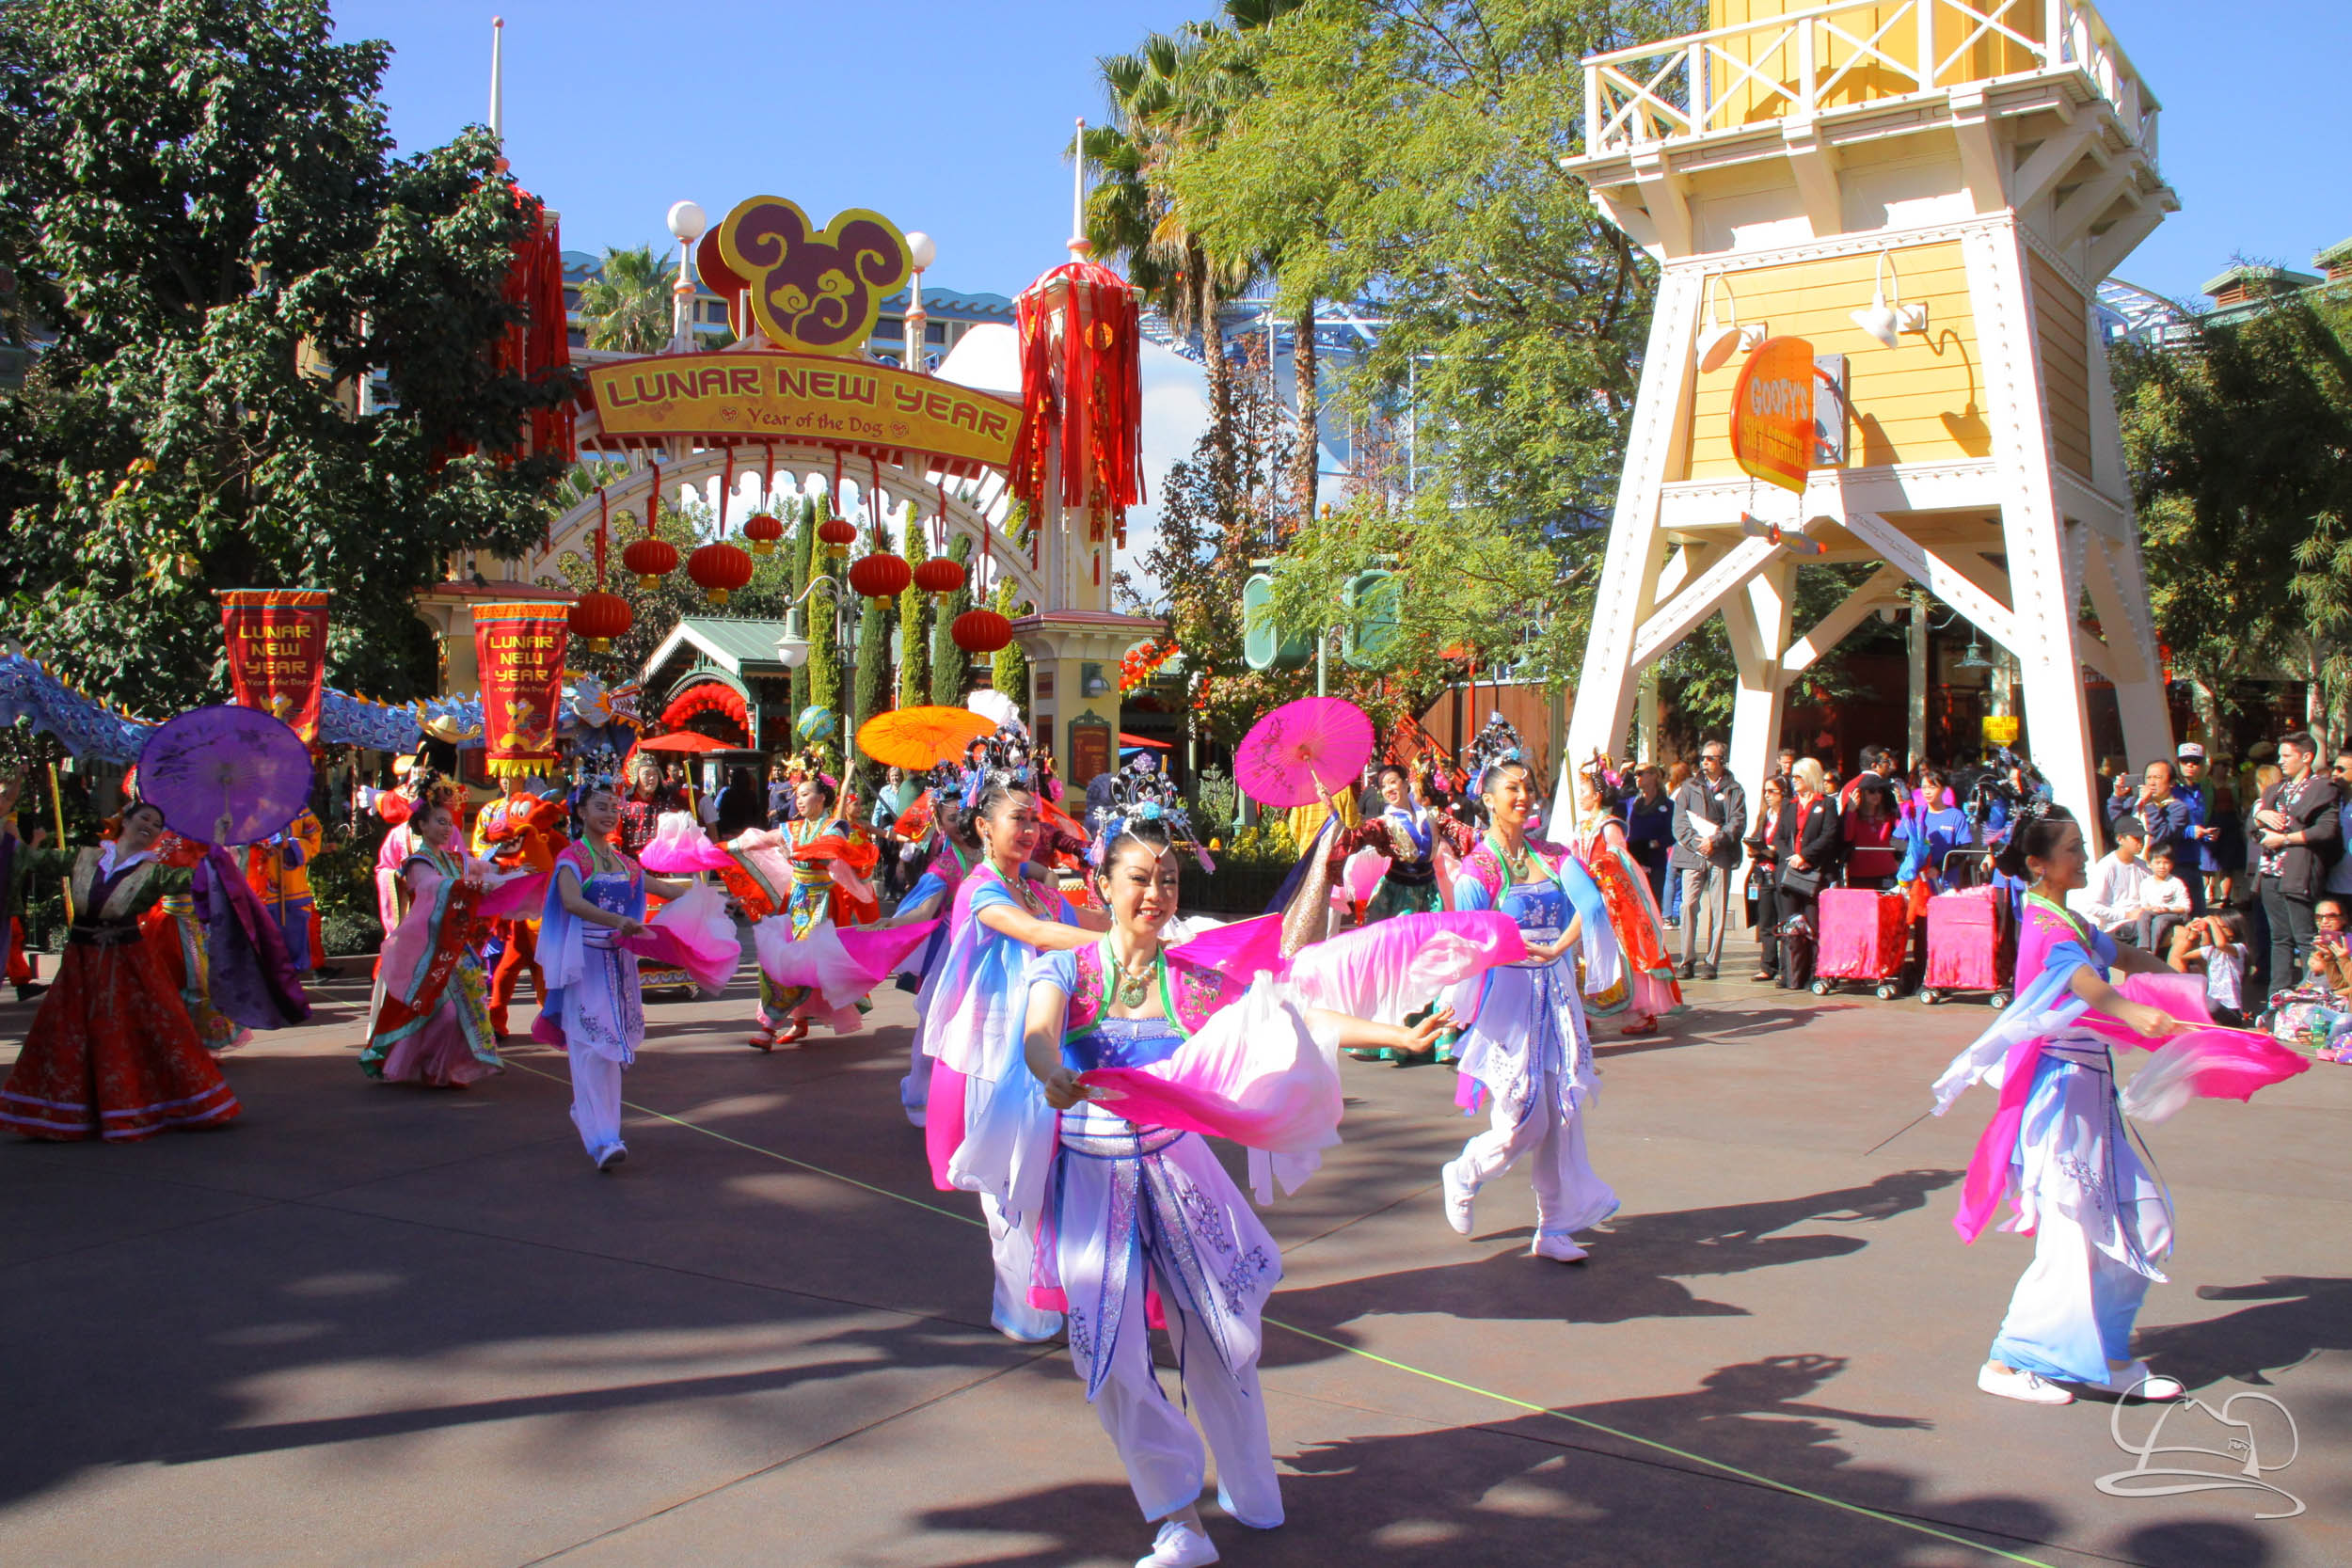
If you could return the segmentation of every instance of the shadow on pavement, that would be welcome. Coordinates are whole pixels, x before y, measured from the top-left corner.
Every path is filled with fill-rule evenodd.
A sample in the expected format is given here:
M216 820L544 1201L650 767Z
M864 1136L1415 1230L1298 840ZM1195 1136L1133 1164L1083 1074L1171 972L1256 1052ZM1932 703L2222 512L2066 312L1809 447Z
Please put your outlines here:
M1284 1459L1285 1527L1261 1535L1204 1506L1204 1516L1227 1560L1238 1564L1371 1564L1385 1568L1583 1562L1630 1566L1738 1562L1744 1568L1875 1568L1971 1560L1950 1542L1749 1481L1544 1414L1506 1421L1322 1443ZM2042 1504L2016 1496L1935 1497L1927 1478L1879 1465L1859 1465L1838 1442L1837 1423L1918 1429L1916 1418L1851 1411L1807 1400L1846 1366L1840 1357L1799 1354L1724 1367L1690 1392L1568 1407L1565 1412L1788 1483L2016 1551L2056 1534L2063 1521ZM973 1507L933 1511L920 1521L930 1528L1026 1537L1022 1547L975 1560L1007 1568L1112 1560L1149 1542L1125 1489L1096 1484L1039 1490ZM1057 1537L1050 1547L1028 1549L1041 1532Z
M1680 1282L1681 1278L1726 1275L1851 1254L1869 1244L1861 1235L1777 1235L1799 1224L1872 1224L1921 1208L1931 1194L1960 1180L1957 1170L1921 1169L1885 1174L1867 1184L1787 1198L1619 1217L1605 1233L1590 1237L1593 1262L1571 1270L1513 1251L1489 1252L1472 1261L1405 1271L1281 1292L1269 1304L1269 1314L1345 1339L1340 1325L1374 1314L1438 1313L1463 1320L1536 1320L1601 1323L1653 1317L1744 1316L1746 1309L1701 1298ZM1293 1364L1331 1354L1294 1336L1272 1337L1287 1349L1269 1363Z
M2256 1385L2270 1385L2270 1373L2303 1363L2320 1351L2352 1351L2352 1277L2269 1276L2263 1284L2198 1288L2199 1300L2258 1302L2264 1304L2201 1321L2143 1329L2135 1336L2135 1351L2195 1388L2231 1378Z

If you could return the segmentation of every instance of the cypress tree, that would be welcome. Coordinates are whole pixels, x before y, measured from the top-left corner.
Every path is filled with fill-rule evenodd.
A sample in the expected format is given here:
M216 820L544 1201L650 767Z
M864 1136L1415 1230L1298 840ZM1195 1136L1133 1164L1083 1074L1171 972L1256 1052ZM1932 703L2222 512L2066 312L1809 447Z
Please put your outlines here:
M994 689L1006 694L1026 713L1029 706L1029 662L1026 655L1016 639L992 656L992 681ZM1008 578L998 581L992 607L1009 619L1015 612L1012 581Z
M929 703L931 693L928 594L912 583L898 597L898 705L903 708ZM927 532L910 510L907 525L905 557L912 567L920 567L929 558Z
M952 640L952 626L955 618L972 606L973 598L968 578L965 587L945 597L936 611L932 631L930 686L932 703L944 705L961 705L969 684L969 657ZM973 546L969 536L960 535L951 540L948 555L970 570Z
M836 626L837 578L820 542L813 542L810 581L820 576L834 576L834 584L819 587L810 596L806 608L811 651L806 666L809 678L807 704L838 714L841 706L842 680ZM832 516L833 497L826 495L815 499L812 531Z
M785 545L790 567L790 593L796 601L809 584L811 553L815 546L813 508L806 496L797 498L793 504L794 527ZM791 724L797 726L799 716L809 703L809 673L806 662L791 673L790 687ZM810 626L807 606L802 606L802 618L804 635Z
M862 595L852 693L852 736L845 738L845 748L853 741L854 731L889 705L890 680L889 653L893 600ZM863 759L860 768L860 795L868 798L879 788L880 768L870 759ZM871 529L871 542L876 549L887 549L888 541L879 517Z

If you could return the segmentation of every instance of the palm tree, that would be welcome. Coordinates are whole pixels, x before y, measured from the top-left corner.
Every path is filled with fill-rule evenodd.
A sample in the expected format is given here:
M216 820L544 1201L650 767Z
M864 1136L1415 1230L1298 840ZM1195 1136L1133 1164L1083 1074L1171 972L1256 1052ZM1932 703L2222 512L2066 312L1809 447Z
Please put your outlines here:
M580 287L579 311L588 321L587 341L591 348L631 354L654 354L665 348L673 334L674 306L671 277L664 260L648 245L603 252L599 277Z

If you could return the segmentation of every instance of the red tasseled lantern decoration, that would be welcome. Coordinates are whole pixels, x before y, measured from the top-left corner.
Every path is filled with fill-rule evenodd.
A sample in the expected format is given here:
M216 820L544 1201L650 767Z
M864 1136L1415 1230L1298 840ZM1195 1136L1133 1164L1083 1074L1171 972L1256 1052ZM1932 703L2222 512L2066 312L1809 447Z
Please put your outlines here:
M829 557L836 561L845 557L850 546L856 542L857 532L855 526L839 517L830 517L818 528L818 536Z
M633 623L633 612L626 600L618 594L602 591L583 593L571 609L567 618L571 635L588 640L592 652L604 653L609 651L611 641L626 634Z
M688 562L689 578L704 590L710 603L723 608L731 592L748 585L755 572L751 557L739 547L723 542L703 546L694 551Z
M951 594L962 588L967 578L966 569L961 563L946 556L934 556L912 569L914 585L927 593L938 594Z
M660 578L675 570L679 561L677 549L668 542L648 535L631 543L622 551L622 562L625 569L637 576L641 589L650 591L657 587Z
M891 553L874 553L864 557L850 566L848 576L850 586L859 594L879 599L895 597L908 586L913 577L913 570L902 558Z
M755 554L764 556L771 554L778 542L784 538L786 531L781 521L775 516L766 514L756 514L747 518L743 526L743 534L752 544L752 549Z
M1002 614L989 609L974 609L958 617L951 626L951 635L957 645L967 653L976 656L992 654L1009 645L1012 639L1010 622Z

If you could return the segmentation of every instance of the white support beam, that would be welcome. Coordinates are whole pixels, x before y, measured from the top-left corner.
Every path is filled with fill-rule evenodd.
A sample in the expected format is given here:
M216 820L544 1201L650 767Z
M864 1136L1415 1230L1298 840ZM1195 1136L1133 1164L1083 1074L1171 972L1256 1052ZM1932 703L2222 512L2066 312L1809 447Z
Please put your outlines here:
M1854 589L1784 655L1780 661L1783 681L1810 668L1838 645L1863 619L1883 605L1899 605L1901 601L1901 590L1908 575L1902 568L1889 562Z
M2009 608L1979 589L1958 566L1934 551L1921 546L1876 513L1853 513L1845 517L1844 526L1866 545L1953 608L1994 641L2014 651L2019 641L2015 621Z
M2004 211L2012 204L2005 175L2002 149L1994 132L1982 86L1952 88L1949 100L1963 183L1979 214Z
M1630 159L1636 182L1657 233L1659 245L1666 259L1692 255L1694 249L1694 224L1684 178L1670 169L1658 144L1648 144L1635 150Z
M1744 583L1780 551L1781 546L1766 537L1745 538L1700 573L1691 583L1641 624L1633 643L1632 663L1643 666L1677 643L1719 606L1725 596Z
M2051 224L2051 239L2062 253L2071 253L2107 213L2136 177L2138 166L2136 160L2117 159L2102 171L2084 182L2055 209Z
M2114 224L2091 240L2087 275L2097 279L2106 279L2153 230L2163 218L2168 209L2160 201L2146 201L2133 211L2117 218Z
M1658 228L1649 212L1639 203L1637 186L1593 186L1592 195L1609 221L1623 230L1633 243L1656 258L1662 258Z
M1815 239L1826 239L1843 232L1842 188L1838 171L1838 152L1820 139L1815 119L1809 116L1790 117L1782 123L1784 145L1802 206Z
M2032 207L2065 179L2082 159L2101 129L2093 117L2078 117L2070 124L2053 133L2017 167L2010 185L2018 208Z

